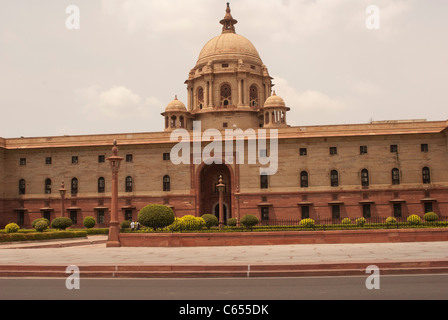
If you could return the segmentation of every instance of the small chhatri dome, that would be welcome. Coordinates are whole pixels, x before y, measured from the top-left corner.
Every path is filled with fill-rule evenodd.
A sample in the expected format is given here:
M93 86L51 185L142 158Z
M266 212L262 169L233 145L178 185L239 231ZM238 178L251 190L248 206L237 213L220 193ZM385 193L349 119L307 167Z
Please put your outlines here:
M168 104L165 110L165 112L186 112L187 110L185 106L182 102L178 100L177 95L175 95L175 99Z
M264 106L264 108L271 107L286 107L286 105L283 99L280 97L276 95L275 90L272 95L266 99Z
M232 17L229 3L227 3L226 13L225 17L219 23L223 25L222 32L225 33L229 33L227 32L235 33L235 28L234 26L237 22L237 20L236 20Z

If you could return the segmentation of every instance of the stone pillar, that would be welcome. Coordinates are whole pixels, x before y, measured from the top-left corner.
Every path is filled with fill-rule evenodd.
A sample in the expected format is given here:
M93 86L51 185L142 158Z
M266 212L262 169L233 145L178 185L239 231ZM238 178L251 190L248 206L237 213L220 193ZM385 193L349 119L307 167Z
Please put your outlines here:
M120 247L119 234L118 209L118 173L120 166L121 161L124 158L118 157L118 150L116 140L114 140L114 146L112 149L114 155L106 159L110 162L112 174L111 193L111 218L109 231L109 235L108 239L106 243L106 247Z
M209 87L209 98L208 107L213 107L213 86L212 81L211 79L208 83Z
M241 81L243 80L239 79L237 80L238 84L238 106L241 106L242 104L242 88Z

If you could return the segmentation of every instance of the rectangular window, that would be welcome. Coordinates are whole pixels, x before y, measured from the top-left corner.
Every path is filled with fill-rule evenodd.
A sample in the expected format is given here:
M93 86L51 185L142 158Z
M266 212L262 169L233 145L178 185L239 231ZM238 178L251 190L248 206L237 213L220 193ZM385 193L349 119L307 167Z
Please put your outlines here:
M261 217L262 221L266 221L269 220L269 207L261 207Z
M24 211L19 211L17 214L17 223L20 227L21 226L24 224Z
M74 226L75 225L77 224L77 210L70 210L70 218L72 221Z
M306 156L307 154L307 148L300 148L299 151L300 156Z
M433 207L432 202L424 202L424 207L425 213L429 212L433 212Z
M366 219L371 217L371 205L369 204L363 204L363 217L366 218Z
M20 158L19 163L19 164L23 166L26 165L26 158Z
M329 149L330 151L330 155L337 155L337 147L330 147Z
M45 160L45 164L50 165L52 164L52 157L46 157Z
M104 210L98 210L97 213L97 218L98 224L103 224L104 222Z
M226 122L223 123L223 128L227 128L228 127L228 123Z
M78 164L78 156L72 156L72 164Z
M225 63L223 65L222 63L222 68L228 68L229 66L229 64Z
M340 217L340 206L338 205L332 205L332 219L339 219Z
M163 160L168 161L166 160L170 160L170 153L163 153Z
M133 155L131 154L126 154L126 162L133 162Z
M50 221L51 213L49 210L45 210L44 212L43 210L43 218L44 218Z
M421 144L421 152L428 152L429 150L428 144Z
M367 146L360 146L360 154L362 155L363 154L367 154Z
M402 212L401 203L394 203L393 208L394 213L394 217L400 217L402 216Z
M104 163L105 161L105 155L99 155L98 158L98 162L100 163Z
M308 205L305 205L301 206L301 217L302 219L306 219L309 218L309 207Z
M268 175L263 174L261 175L260 176L260 188L265 189L269 188L268 187Z
M132 221L133 217L132 216L132 210L130 209L126 209L125 212L125 220Z
M390 145L390 152L395 153L399 152L398 151L398 146L396 145Z

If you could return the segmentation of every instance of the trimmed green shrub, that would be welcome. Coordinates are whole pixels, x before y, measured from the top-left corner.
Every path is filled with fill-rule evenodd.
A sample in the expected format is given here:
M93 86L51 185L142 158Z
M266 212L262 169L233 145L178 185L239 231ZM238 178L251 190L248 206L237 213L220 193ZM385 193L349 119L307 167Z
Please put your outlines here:
M395 224L397 223L397 219L394 217L389 217L386 219L386 223L389 224Z
M55 229L64 230L72 225L72 221L70 218L66 217L60 217L53 219L51 223L51 227Z
M361 217L357 219L356 218L355 222L358 226L362 226L363 227L365 225L366 221L367 220L363 217Z
M72 238L87 237L87 231L58 231L56 232L49 232L41 233L43 232L25 233L18 233L0 234L0 242L20 241L41 240L59 239Z
M188 231L200 230L204 227L206 226L206 221L201 217L197 217L190 215L185 215L180 219L182 222L182 230L190 230Z
M138 221L141 225L155 229L160 229L164 228L168 226L174 222L175 218L173 210L169 207L164 205L150 204L152 205L148 205L141 209L138 215Z
M89 217L85 217L83 223L84 226L89 229L89 228L93 228L95 226L96 222L96 221L93 217L87 216Z
M437 221L438 219L438 215L436 213L432 212L427 212L426 214L425 212L423 219L428 222L430 222Z
M310 218L308 218L300 220L300 225L307 228L311 228L314 227L314 220Z
M250 228L258 224L259 220L256 216L249 214L247 214L241 218L240 222L244 227L249 228Z
M31 225L34 230L35 228L35 224L40 221L43 221L47 223L47 227L51 226L50 225L50 221L48 219L44 218L37 218L39 219L35 219L32 223Z
M308 228L314 227L315 223L315 221L313 219L309 218L305 218L300 221L300 225Z
M206 214L202 215L202 219L203 218L205 222L205 226L209 229L214 226L218 226L218 222L219 223L218 219L215 215L209 214Z
M411 225L416 225L420 224L421 220L421 218L417 215L412 215L407 218L407 222Z
M237 219L235 218L231 218L227 220L227 226L236 226L237 224Z
M48 227L48 225L46 221L42 220L40 220L35 223L34 227L36 231L41 232L45 231Z
M127 229L131 228L130 227L130 223L132 223L128 220L123 220L125 221L121 222L120 226L122 230Z
M173 223L168 226L167 229L168 231L173 232L179 232L183 230L184 230L184 223L181 219L176 217L173 222Z
M15 223L10 223L6 225L5 228L6 233L15 233L21 228Z
M351 219L347 217L348 218L344 218L342 221L342 224L351 224Z

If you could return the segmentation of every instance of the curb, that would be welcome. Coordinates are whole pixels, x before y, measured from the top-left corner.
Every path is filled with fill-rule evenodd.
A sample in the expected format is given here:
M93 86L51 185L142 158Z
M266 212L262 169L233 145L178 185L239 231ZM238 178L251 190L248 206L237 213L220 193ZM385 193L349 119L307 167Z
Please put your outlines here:
M270 265L264 264L248 265L89 265L79 266L79 276L83 278L250 278L273 277L301 277L324 276L367 276L366 268L371 265L378 266L381 275L414 274L435 274L448 273L448 260L446 261L396 262L370 262L303 264L288 264ZM0 277L62 277L67 278L73 272L66 272L67 266L55 265L0 265Z

